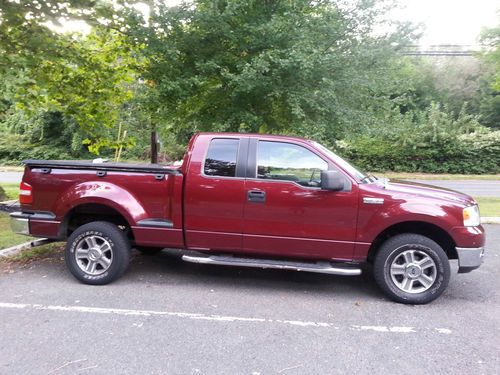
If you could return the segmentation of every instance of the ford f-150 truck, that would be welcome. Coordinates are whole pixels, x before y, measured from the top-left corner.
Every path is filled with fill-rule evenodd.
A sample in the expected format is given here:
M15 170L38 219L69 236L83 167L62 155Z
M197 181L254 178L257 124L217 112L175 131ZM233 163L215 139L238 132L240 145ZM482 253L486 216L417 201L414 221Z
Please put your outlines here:
M127 268L132 246L147 253L166 248L183 249L182 260L195 263L281 269L340 275L359 275L364 264L372 265L375 280L388 297L398 302L418 304L430 302L443 293L450 279L450 259L458 259L458 273L468 272L480 266L483 257L485 236L476 202L469 196L456 192L410 182L382 180L362 172L323 146L313 141L293 137L232 133L200 133L192 136L180 167L152 164L100 163L73 161L27 160L20 191L20 212L11 214L12 228L19 233L67 241L65 256L67 267L77 279L86 284L106 284L120 277Z

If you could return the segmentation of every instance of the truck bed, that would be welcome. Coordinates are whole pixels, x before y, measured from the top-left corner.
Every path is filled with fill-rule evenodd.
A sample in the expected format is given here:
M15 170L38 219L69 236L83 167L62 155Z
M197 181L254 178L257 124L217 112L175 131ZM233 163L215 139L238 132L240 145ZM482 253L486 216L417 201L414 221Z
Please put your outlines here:
M28 215L31 235L59 239L63 239L72 231L74 227L90 220L106 220L118 225L125 225L130 228L136 244L142 246L155 246L162 247L173 246L182 247L184 244L182 232L182 188L183 176L178 167L155 164L143 164L83 161L79 160L24 160L25 170L22 181L32 190L33 202L21 204L21 210Z

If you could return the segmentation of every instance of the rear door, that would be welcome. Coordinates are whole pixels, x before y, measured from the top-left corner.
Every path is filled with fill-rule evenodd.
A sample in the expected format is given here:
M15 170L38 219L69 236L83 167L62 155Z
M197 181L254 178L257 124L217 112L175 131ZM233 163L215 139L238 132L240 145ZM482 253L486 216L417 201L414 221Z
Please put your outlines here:
M200 250L229 250L241 251L242 247L243 215L243 209L245 202L244 179L248 147L248 138L200 135L193 150L185 185L185 203L184 207L186 242L188 248ZM204 143L209 147L203 147Z
M328 191L320 189L320 175L322 170L335 169L331 162L307 144L261 139L250 139L250 146L248 178L245 183L246 199L244 211L244 226L243 247L245 252L283 256L289 256L326 259L351 260L353 253L358 203L357 196L357 186L346 177L346 188L342 191Z

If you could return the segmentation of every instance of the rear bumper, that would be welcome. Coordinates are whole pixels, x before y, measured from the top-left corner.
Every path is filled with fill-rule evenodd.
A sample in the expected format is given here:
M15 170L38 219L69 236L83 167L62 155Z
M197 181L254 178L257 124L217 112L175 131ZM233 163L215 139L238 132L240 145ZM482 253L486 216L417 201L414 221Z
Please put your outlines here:
M10 215L10 225L13 232L18 234L29 235L29 218L22 217L13 215L16 213Z
M30 213L20 212L14 212L10 214L10 223L12 231L19 234L56 239L60 237L59 232L61 221L56 221L54 213L48 212L34 212Z
M466 273L471 271L477 268L482 264L484 255L484 247L468 248L456 247L458 258L459 266L458 273Z

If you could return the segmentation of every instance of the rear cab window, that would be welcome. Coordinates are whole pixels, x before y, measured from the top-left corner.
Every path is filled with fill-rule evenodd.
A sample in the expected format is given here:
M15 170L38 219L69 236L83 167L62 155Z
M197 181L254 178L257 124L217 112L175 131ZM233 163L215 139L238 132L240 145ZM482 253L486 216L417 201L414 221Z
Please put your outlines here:
M209 176L236 177L236 168L238 156L238 152L240 140L238 139L231 139L217 138L211 140L204 163L203 171L205 175Z

